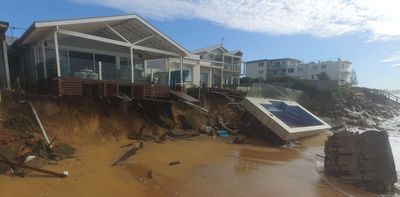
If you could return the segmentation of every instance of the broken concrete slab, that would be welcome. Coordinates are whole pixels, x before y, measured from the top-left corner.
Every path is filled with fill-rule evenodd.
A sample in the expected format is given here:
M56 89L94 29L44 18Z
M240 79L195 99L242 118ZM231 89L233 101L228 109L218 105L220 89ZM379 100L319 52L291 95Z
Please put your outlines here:
M384 131L369 130L362 133L344 132L336 133L332 136L329 137L325 144L325 150L324 171L326 175L339 178L339 180L360 186L367 189L367 190L379 192L389 192L396 181L397 183L397 175L392 152L387 133Z

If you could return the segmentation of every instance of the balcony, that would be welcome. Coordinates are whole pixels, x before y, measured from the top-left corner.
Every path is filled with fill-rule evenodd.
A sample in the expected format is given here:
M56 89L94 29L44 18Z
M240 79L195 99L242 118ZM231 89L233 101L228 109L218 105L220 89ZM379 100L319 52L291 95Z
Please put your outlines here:
M231 64L229 63L225 63L224 65L224 69L229 71L233 71L240 72L240 64L236 63Z

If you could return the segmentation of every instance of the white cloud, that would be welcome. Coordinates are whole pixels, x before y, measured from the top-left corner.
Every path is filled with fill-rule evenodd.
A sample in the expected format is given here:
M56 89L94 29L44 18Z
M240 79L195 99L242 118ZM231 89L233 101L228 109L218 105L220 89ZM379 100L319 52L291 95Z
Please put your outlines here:
M389 63L400 62L400 53L395 53L397 54L394 54L382 60L382 62Z
M381 61L385 63L391 64L390 67L400 67L400 51L399 51L395 53L382 60Z
M146 17L159 20L169 20L178 18L207 20L226 27L245 31L262 33L270 35L284 35L307 34L317 37L331 37L359 32L368 34L368 41L383 40L400 39L400 0L281 0L71 0L79 3L100 5L115 8L128 13L137 13Z

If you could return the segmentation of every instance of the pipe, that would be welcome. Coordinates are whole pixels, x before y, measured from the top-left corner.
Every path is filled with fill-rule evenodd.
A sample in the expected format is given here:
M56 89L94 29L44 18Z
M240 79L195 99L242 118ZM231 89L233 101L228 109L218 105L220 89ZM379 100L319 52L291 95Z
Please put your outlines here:
M46 132L42 124L36 111L31 101L28 101L28 103L30 106L37 121L44 137L46 142L47 142L48 145L50 145L50 142Z

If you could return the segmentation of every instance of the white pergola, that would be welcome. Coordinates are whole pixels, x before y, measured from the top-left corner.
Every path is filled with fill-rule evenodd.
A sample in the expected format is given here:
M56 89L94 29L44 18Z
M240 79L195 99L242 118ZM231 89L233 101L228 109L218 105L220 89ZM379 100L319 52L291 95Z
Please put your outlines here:
M20 42L23 46L32 43L39 43L53 35L56 56L57 76L61 78L59 47L59 38L73 37L93 41L124 48L129 50L131 66L131 82L134 83L134 67L133 63L134 55L134 50L140 53L145 57L151 59L171 57L180 57L180 65L181 85L183 82L183 57L187 56L189 52L151 25L138 15L128 15L105 17L88 18L67 20L48 21L38 22L34 22L28 30L22 35Z

